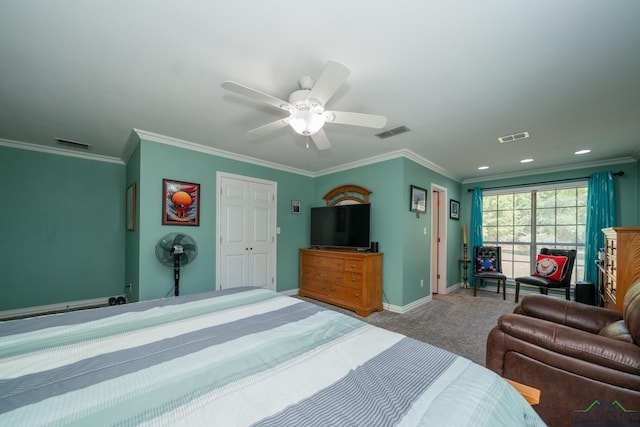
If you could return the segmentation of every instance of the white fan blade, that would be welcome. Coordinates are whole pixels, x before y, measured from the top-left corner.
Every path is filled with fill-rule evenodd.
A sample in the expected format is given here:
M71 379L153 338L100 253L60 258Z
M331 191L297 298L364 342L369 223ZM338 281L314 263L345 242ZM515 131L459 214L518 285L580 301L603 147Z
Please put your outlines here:
M224 81L221 85L223 88L247 97L251 98L259 102L265 103L289 112L292 107L288 102L274 97L259 91L242 85L232 81Z
M373 128L380 129L386 125L387 119L385 116L358 113L337 111L325 111L326 122L329 123L340 124Z
M331 145L323 129L320 129L319 131L312 135L311 136L318 150L323 150L328 149L332 146Z
M259 135L269 133L277 130L288 125L288 118L283 119L279 119L273 122L268 123L259 127L253 129L247 132L249 134Z
M313 99L318 101L323 107L327 102L344 82L350 74L350 70L342 64L330 60L325 66L321 74L317 79L309 94L307 99Z

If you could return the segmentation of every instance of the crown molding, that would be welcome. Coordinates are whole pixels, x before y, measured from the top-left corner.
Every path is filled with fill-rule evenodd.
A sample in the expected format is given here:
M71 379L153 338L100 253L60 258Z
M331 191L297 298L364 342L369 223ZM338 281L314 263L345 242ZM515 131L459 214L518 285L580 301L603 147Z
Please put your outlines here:
M531 170L525 173L514 173L467 179L462 180L463 185L472 183L483 182L506 179L517 178L527 176L537 175L549 173L563 172L565 171L600 167L619 164L636 162L636 160L630 157L620 157L622 158L609 159L607 160L576 164L567 166L561 166Z
M230 152L143 130L134 128L119 158L89 153L82 153L56 147L47 146L0 138L0 146L74 157L118 164L126 164L141 139L149 140L160 143L207 154L309 177L314 178L398 158L406 158L424 167L464 185L479 182L483 182L580 169L606 166L624 163L631 163L640 161L640 149L634 152L631 157L624 157L595 162L583 163L574 165L532 170L525 173L515 173L465 179L455 175L408 149L402 149L352 162L315 172L308 171L284 165Z
M43 152L119 164L127 164L130 158L141 139L147 140L207 154L287 172L312 178L331 174L402 157L413 161L431 170L460 183L461 179L432 162L407 149L398 150L315 172L295 168L284 165L226 151L163 135L139 129L133 128L125 146L119 158L87 153L80 153L60 148L4 139L0 138L0 145L9 147Z
M348 170L385 161L398 158L405 158L413 161L439 174L458 182L460 182L461 178L454 175L444 169L438 165L418 155L412 151L407 149L402 149L345 164L331 168L330 168L314 173L313 177L318 177Z
M419 156L410 150L404 149L398 150L380 155L371 157L315 172L308 171L258 159L253 157L241 155L210 147L171 137L166 136L143 130L134 128L125 148L122 155L123 159L127 161L134 149L140 139L148 140L190 150L266 167L305 176L314 178L377 163L388 160L403 157L411 160L455 181L460 182L460 178L453 175L439 166Z
M119 158L89 153L85 153L73 151L56 147L35 144L18 141L9 140L0 138L0 146L4 146L12 148L41 152L51 154L67 156L92 160L112 163L124 165L125 163Z
M189 150L194 151L238 161L265 167L305 176L312 177L311 173L307 171L267 161L214 148L171 137L150 132L134 128L132 132L136 134L138 138L173 146ZM131 136L123 153L123 155L132 153L135 146L132 142Z

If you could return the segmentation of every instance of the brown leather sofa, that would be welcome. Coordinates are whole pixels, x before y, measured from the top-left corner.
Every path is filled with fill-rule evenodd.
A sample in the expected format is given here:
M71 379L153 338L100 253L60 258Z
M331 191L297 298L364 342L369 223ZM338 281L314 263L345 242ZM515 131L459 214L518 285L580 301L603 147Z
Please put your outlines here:
M640 279L628 291L625 297L622 313L616 311L541 295L526 296L513 312L501 316L496 327L490 332L487 340L486 367L504 377L541 390L540 403L533 407L549 426L603 425L597 417L614 416L623 422L633 414L627 411L640 412ZM639 421L635 420L614 425L638 425Z

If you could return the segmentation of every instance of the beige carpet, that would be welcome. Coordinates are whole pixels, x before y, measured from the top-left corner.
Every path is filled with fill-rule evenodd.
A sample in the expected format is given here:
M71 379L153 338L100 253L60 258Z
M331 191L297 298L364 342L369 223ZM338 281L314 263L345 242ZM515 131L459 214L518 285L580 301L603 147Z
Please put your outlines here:
M497 294L494 290L478 290L478 296L473 298L473 289L458 289L449 294L433 295L433 300L404 314L399 314L388 311L374 312L368 317L361 317L350 311L304 297L304 299L330 309L353 316L366 322L442 348L469 359L485 367L486 339L489 332L496 324L498 318L501 314L513 311L515 305L513 295L507 294L507 301L503 300L501 294Z

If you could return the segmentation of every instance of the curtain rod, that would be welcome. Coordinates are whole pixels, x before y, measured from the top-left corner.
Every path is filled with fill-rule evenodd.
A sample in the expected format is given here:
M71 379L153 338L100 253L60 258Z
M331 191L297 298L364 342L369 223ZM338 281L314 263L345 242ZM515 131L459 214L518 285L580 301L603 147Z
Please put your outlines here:
M553 183L563 182L576 181L586 179L588 179L592 176L587 176L585 177L581 177L562 179L538 182L526 184L521 184L502 186L494 187L482 188L482 190L488 190L508 188L522 187ZM624 171L619 171L614 173L613 172L613 176L624 176ZM471 192L475 189L471 188L466 191Z

